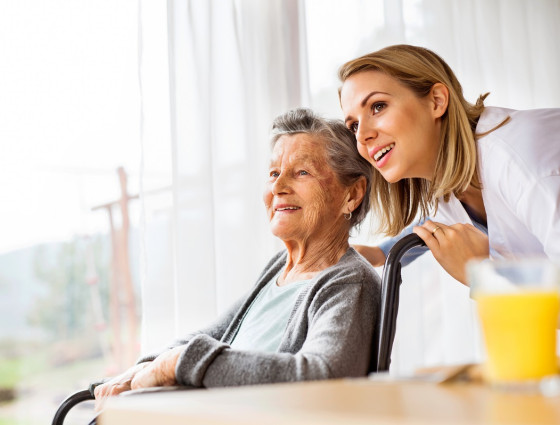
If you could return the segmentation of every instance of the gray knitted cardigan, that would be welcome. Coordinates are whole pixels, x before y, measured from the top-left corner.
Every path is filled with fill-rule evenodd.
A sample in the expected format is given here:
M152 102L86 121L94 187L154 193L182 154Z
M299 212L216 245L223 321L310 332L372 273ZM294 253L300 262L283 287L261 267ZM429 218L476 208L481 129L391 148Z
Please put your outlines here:
M235 304L211 326L174 342L168 349L181 345L186 346L178 361L176 368L176 378L179 385L199 387L217 387L365 376L368 370L372 335L377 315L381 289L380 279L374 269L351 247L337 263L317 274L298 296L277 352L273 353L232 349L228 344L233 340L246 313L258 293L279 271L286 264L287 252L283 251L274 256L265 268L251 292ZM158 354L142 357L139 362L152 361Z

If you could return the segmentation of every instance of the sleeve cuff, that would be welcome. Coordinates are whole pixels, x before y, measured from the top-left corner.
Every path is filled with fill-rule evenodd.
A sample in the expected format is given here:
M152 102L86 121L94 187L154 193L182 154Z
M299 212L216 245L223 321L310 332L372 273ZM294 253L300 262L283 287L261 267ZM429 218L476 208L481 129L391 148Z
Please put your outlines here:
M219 354L225 349L230 347L226 344L218 341L207 335L201 334L196 336L187 344L186 348L178 359L175 371L177 383L184 386L202 387L204 377L208 368Z
M158 356L154 354L152 354L150 355L143 356L137 359L136 364L153 361Z

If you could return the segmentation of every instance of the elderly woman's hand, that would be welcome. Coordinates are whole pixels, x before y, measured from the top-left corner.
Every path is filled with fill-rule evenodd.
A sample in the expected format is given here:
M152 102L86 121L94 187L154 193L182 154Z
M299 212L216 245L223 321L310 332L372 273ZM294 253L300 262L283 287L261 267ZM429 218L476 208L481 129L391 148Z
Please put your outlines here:
M117 395L123 392L131 389L131 383L136 374L140 371L149 366L151 362L146 362L144 363L136 364L121 374L98 386L94 389L95 401L95 410L100 411L108 397L111 396Z
M136 364L123 373L96 387L94 391L95 399L95 410L100 411L108 397L117 395L123 392L135 389L160 386L170 386L176 384L175 373L175 367L180 355L184 350L186 346L180 346L173 349L166 351L158 356L154 361Z
M427 220L422 226L415 226L414 231L418 236L422 238L436 259L445 270L455 279L468 286L465 267L468 261L475 258L487 258L489 255L489 243L488 236L470 224L456 224L449 226Z
M131 384L131 389L136 389L152 387L167 386L171 386L176 384L175 368L179 357L187 347L183 346L178 346L161 354L145 368L134 375Z

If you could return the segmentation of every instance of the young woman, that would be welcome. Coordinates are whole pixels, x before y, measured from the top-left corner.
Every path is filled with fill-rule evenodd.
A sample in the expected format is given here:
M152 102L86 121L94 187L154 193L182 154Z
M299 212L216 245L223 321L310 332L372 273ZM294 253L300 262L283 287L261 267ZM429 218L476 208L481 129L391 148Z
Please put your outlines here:
M465 263L474 257L525 256L544 255L560 262L560 109L546 109L522 111L484 106L485 95L480 96L474 105L464 99L461 86L450 67L437 55L428 49L407 45L394 45L350 61L340 68L339 77L343 84L340 90L340 100L347 127L355 134L359 153L371 163L374 169L371 198L373 211L381 218L380 231L395 237L419 217L434 217L414 227L414 231L424 240L436 259L454 278L466 284ZM357 247L376 266L385 256L379 247Z

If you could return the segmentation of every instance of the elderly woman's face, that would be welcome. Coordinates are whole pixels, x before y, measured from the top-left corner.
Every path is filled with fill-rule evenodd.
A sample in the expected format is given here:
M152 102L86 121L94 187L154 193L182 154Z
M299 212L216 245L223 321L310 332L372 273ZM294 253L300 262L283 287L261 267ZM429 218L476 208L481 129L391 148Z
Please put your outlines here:
M306 240L323 238L330 232L337 229L343 220L343 207L348 191L339 181L326 160L324 146L306 134L282 135L276 143L273 150L269 170L269 176L263 197L271 225L272 233L283 240L301 242Z

